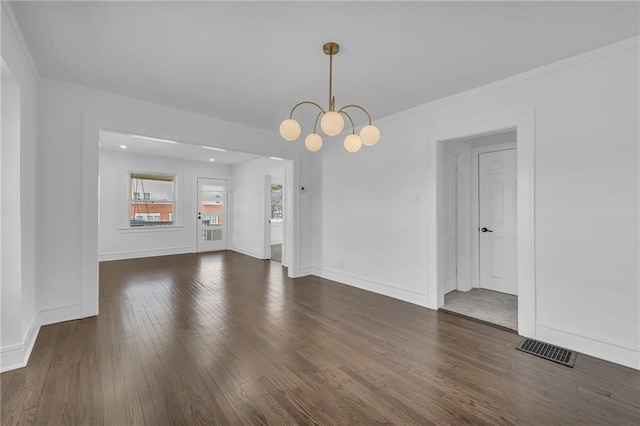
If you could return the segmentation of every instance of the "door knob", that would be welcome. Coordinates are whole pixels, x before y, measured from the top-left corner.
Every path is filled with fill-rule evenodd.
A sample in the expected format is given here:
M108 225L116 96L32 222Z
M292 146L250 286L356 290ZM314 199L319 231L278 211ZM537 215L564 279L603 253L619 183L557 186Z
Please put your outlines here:
M485 227L481 228L481 231L484 232L493 232L493 231L488 229Z

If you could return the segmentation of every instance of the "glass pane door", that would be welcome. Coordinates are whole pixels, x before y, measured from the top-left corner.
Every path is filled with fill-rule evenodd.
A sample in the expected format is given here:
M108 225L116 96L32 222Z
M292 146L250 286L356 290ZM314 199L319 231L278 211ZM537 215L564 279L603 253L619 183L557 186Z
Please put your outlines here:
M198 252L206 251L223 250L227 249L226 242L226 236L227 232L226 221L227 180L204 178L198 178L198 225L197 229L198 235Z

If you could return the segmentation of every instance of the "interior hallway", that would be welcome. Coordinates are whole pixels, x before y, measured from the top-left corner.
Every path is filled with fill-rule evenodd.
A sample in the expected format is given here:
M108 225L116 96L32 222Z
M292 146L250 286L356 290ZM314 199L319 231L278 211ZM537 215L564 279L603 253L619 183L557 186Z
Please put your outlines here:
M281 263L282 263L282 244L275 244L271 245L271 260Z
M227 251L104 262L100 266L100 316L43 326L27 367L2 374L2 425L29 423L40 424L116 425L133 424L350 424L354 423L433 424L611 424L636 423L640 417L639 371L580 354L573 370L515 350L519 335L316 277L289 279L280 265Z

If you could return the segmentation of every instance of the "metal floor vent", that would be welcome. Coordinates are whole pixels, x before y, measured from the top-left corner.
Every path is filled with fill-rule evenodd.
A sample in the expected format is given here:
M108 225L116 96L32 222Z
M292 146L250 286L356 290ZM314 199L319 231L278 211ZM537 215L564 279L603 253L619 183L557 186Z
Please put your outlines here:
M573 368L577 357L577 353L566 349L532 339L526 338L519 343L516 349L569 367Z

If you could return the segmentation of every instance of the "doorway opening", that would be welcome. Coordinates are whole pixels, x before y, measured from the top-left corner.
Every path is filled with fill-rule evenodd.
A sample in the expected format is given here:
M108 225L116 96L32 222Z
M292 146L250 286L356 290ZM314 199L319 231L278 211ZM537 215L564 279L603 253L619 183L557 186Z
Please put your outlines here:
M228 180L199 177L197 178L198 216L198 235L196 247L198 252L227 250L227 219L228 215L227 210L227 194Z
M517 132L514 128L503 131L455 139L443 142L442 171L442 232L444 249L443 255L445 296L442 310L499 326L517 332L517 260L516 256L517 238ZM469 268L469 273L458 281L458 268ZM468 246L468 253L457 248Z
M264 243L266 256L264 258L279 263L283 266L288 266L287 255L286 233L287 209L287 189L285 184L287 171L288 162L284 161L282 167L278 167L265 173L264 178L264 184L265 230Z
M534 154L534 112L528 111L472 123L461 123L458 127L428 135L427 180L428 199L427 232L428 255L426 265L428 308L439 309L444 306L446 293L448 303L456 293L494 292L510 297L517 308L517 323L506 327L526 337L535 338L536 321L535 303ZM489 176L482 189L479 177L482 170ZM506 221L509 213L509 230L498 224ZM503 175L502 182L493 182L493 177ZM486 223L481 223L481 209L487 210L482 218ZM480 203L480 197L486 198L484 208ZM508 201L510 206L509 212L503 204ZM472 302L469 306L476 306L478 302ZM507 198L515 200L512 204Z

